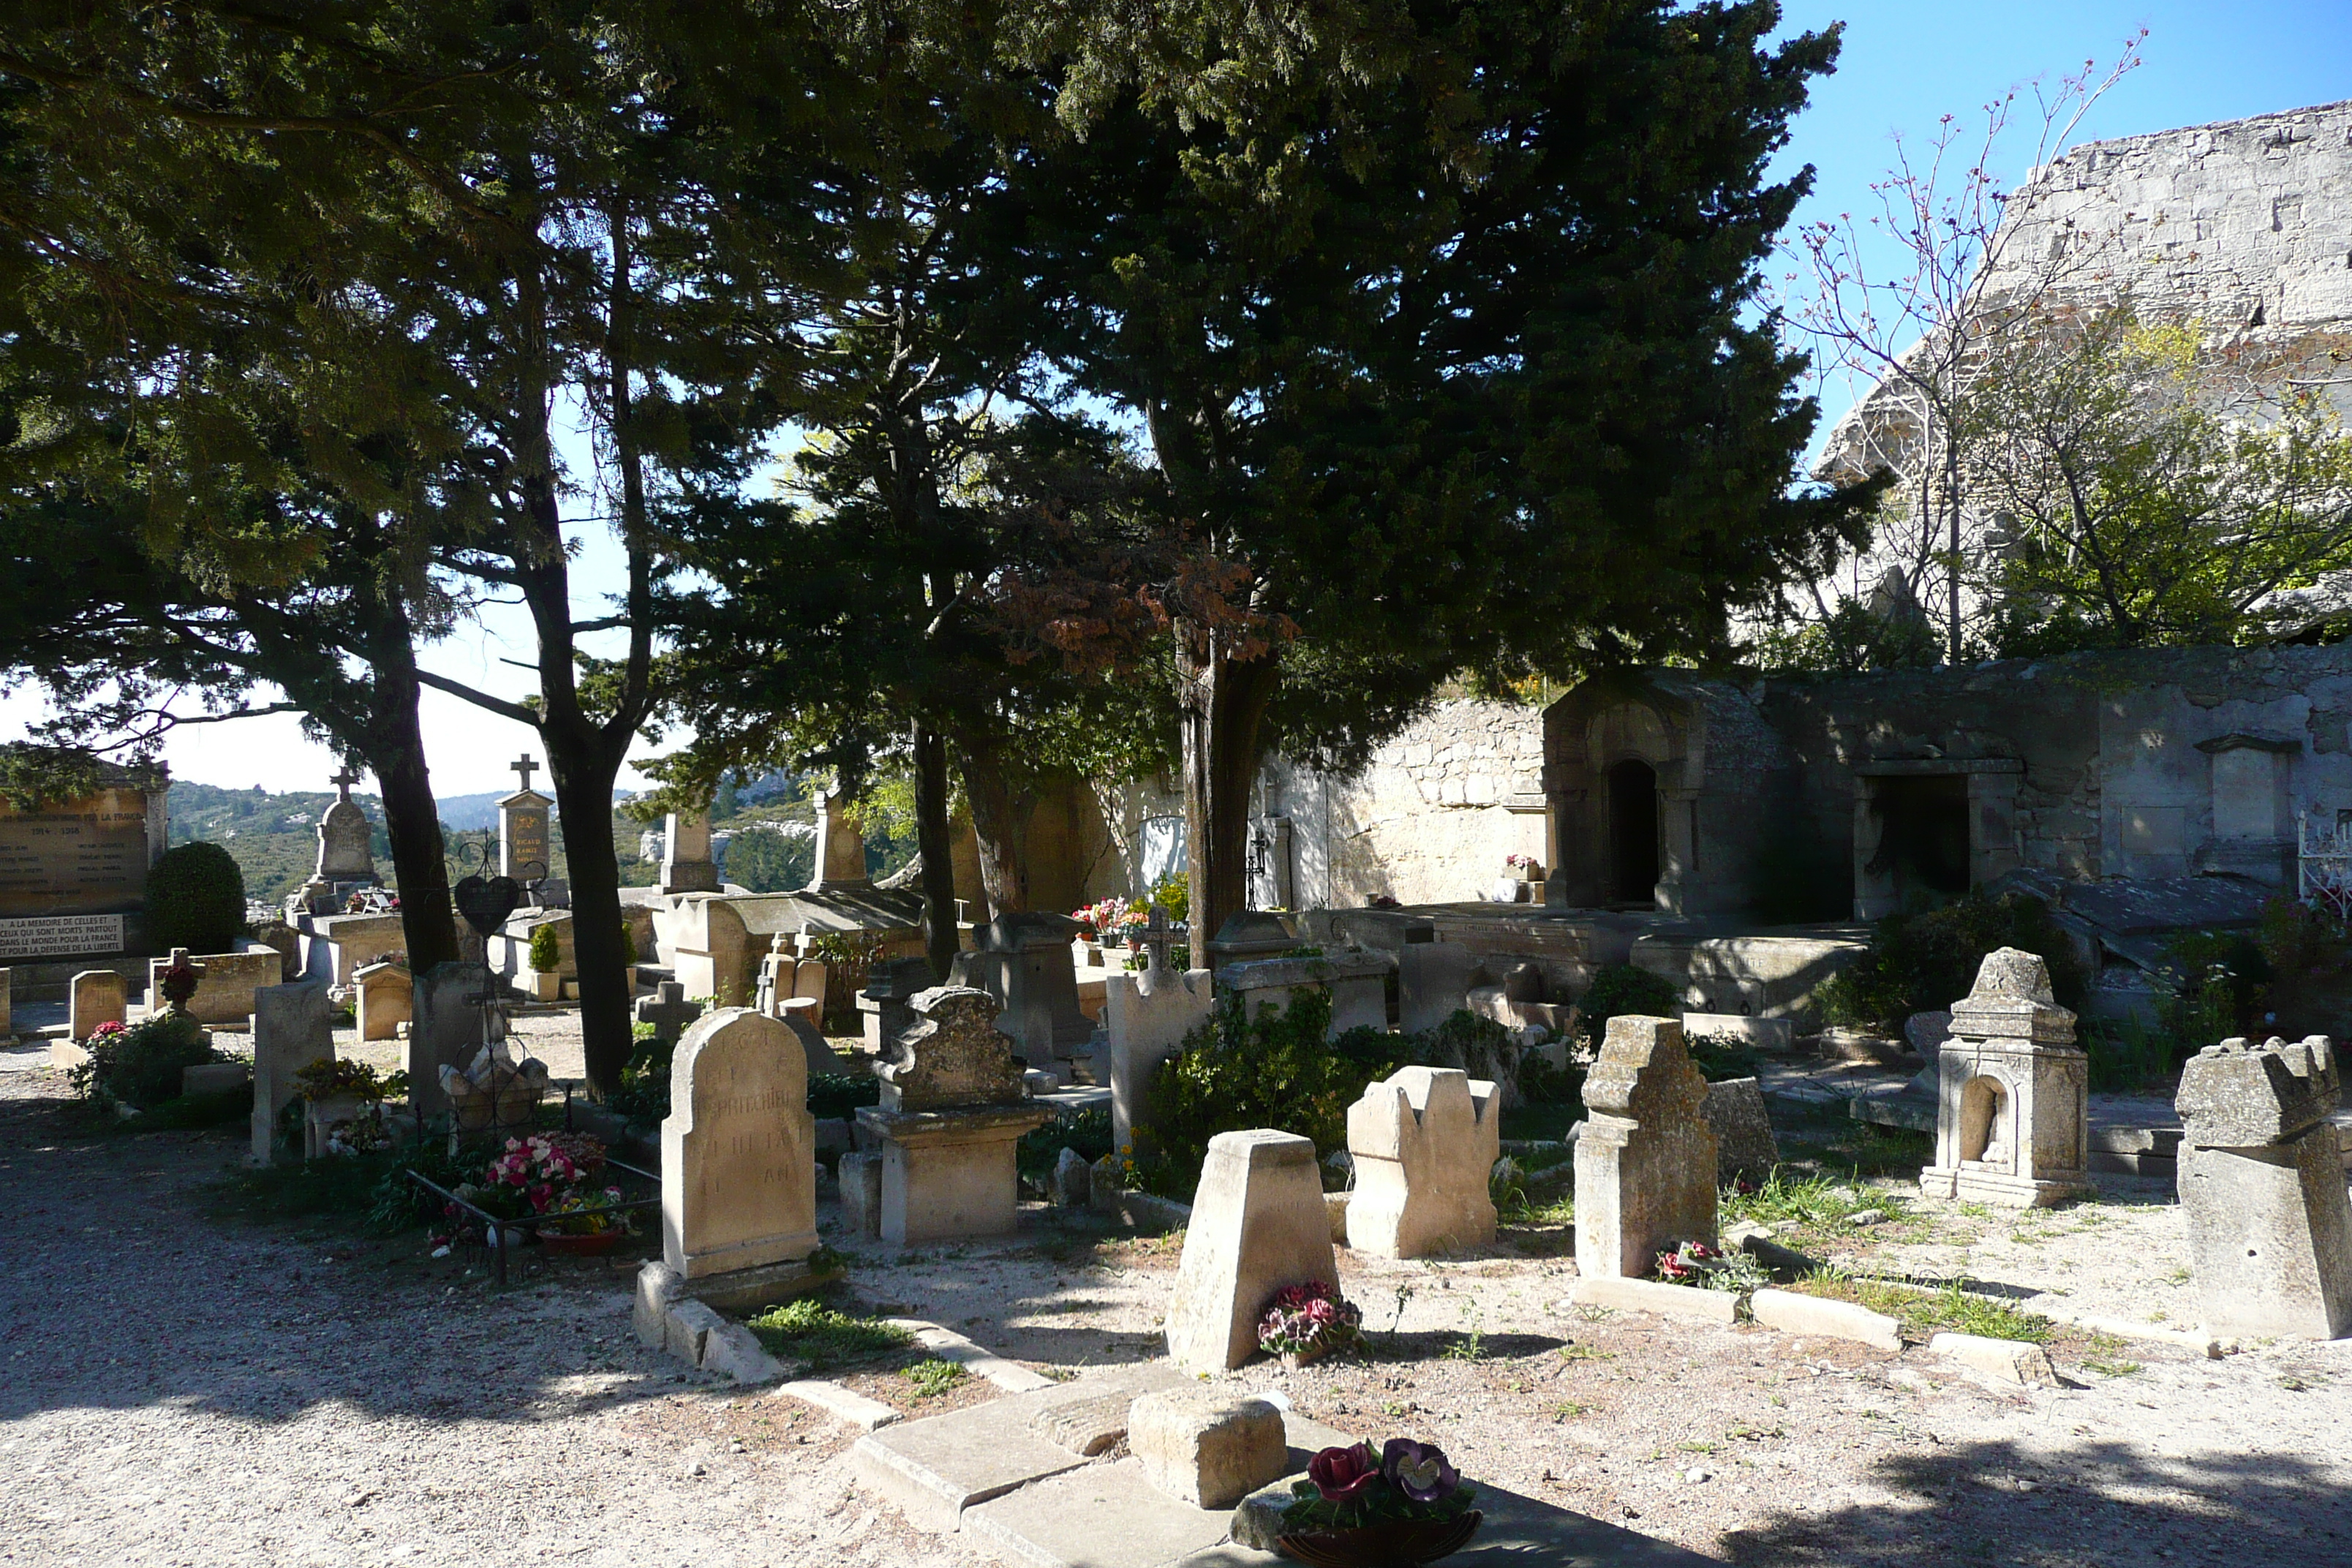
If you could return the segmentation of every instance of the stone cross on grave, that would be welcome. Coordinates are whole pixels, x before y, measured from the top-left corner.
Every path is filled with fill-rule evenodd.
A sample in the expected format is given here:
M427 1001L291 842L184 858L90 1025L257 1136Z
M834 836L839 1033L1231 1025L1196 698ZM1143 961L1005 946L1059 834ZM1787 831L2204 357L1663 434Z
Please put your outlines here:
M330 782L337 787L341 803L351 802L351 786L360 781L361 776L347 763L338 773L331 777Z
M528 791L531 788L531 775L542 765L534 762L527 751L514 763L509 765L520 774L521 790Z
M1150 906L1141 942L1148 953L1148 973L1166 972L1168 950L1172 942L1172 927L1167 910L1157 903Z
M635 1021L652 1024L655 1027L656 1044L675 1045L685 1029L701 1016L704 1010L702 1003L686 998L682 983L672 981L658 984L656 996L637 999L635 1007Z

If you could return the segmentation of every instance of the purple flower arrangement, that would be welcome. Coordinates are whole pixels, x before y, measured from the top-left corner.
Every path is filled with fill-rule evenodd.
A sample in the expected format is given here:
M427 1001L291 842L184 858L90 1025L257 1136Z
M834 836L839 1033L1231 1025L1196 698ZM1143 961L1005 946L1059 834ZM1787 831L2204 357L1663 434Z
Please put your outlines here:
M1309 1463L1307 1480L1294 1485L1294 1500L1282 1515L1285 1534L1367 1528L1386 1523L1414 1523L1454 1520L1471 1509L1476 1493L1436 1446L1395 1436L1376 1456L1369 1442L1321 1450Z
M1258 1335L1260 1349L1267 1354L1316 1357L1354 1344L1360 1336L1361 1310L1343 1299L1333 1285L1319 1280L1285 1287L1276 1294L1260 1319Z

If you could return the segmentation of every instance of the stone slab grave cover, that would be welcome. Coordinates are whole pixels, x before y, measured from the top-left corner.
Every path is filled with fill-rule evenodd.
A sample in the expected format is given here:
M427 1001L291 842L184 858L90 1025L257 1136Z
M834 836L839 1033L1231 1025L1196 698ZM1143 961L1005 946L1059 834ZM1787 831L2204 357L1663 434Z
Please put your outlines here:
M1214 1001L1213 972L1205 970L1175 971L1166 963L1170 942L1165 909L1154 905L1144 940L1148 968L1140 972L1111 974L1104 981L1104 1026L1108 1045L1114 1150L1147 1147L1150 1129L1138 1127L1147 1107L1152 1079L1162 1063L1181 1050L1185 1037L1210 1019Z
M1780 1161L1777 1142L1759 1080L1751 1077L1709 1083L1701 1112L1717 1140L1717 1180L1720 1187L1740 1179L1760 1186Z
M2328 1120L2341 1096L2340 1067L2331 1039L2316 1035L2292 1045L2275 1037L2258 1047L2235 1037L2201 1051L2184 1067L2176 1106L2185 1123L2177 1174L2179 1194L2189 1222L2193 1263L2206 1330L2218 1332L2333 1340L2352 1329L2352 1215L2335 1128Z
M998 1004L987 992L947 985L916 994L911 1009L921 1021L901 1033L874 1072L883 1082L880 1105L859 1108L857 1121L877 1141L882 1159L880 1236L894 1246L959 1237L1010 1235L1016 1227L1018 1192L1015 1146L1021 1136L1050 1119L1051 1111L1025 1102L1021 1068L996 1023Z
M161 997L160 976L173 963L186 963L197 972L197 988L186 1004L186 1012L202 1025L242 1023L251 1016L255 991L283 983L283 958L274 948L256 947L241 952L195 955L182 948L173 949L167 957L149 960L148 994L152 1000Z
M2021 1206L2044 1206L2095 1194L2086 1171L2088 1131L2088 1058L2074 1044L2074 1016L2053 1002L2045 963L2038 955L2005 947L1985 955L1970 995L1954 1004L1950 1037L1938 1050L1936 1160L1920 1177L1923 1195Z
M670 1111L661 1126L663 1261L694 1287L698 1280L801 1263L815 1249L814 1120L808 1110L805 1060L797 1040L779 1023L746 1008L716 1011L689 1027L673 1056Z
M123 975L113 970L94 970L77 973L70 982L68 1025L69 1037L76 1041L87 1040L101 1024L123 1024L127 1014L128 984Z
M414 981L405 963L386 961L363 966L354 973L357 1028L362 1042L397 1038L400 1025L413 1018Z
M1499 1155L1499 1099L1493 1082L1472 1079L1461 1069L1409 1066L1370 1086L1348 1111L1348 1145L1357 1181L1347 1207L1346 1234L1350 1248L1383 1258L1412 1258L1485 1246L1496 1237L1497 1215L1489 1193L1489 1175Z
M1255 1019L1266 1011L1285 1012L1297 991L1324 991L1330 996L1331 1016L1326 1038L1334 1038L1354 1027L1387 1028L1386 981L1398 963L1395 954L1371 950L1342 950L1317 957L1267 958L1221 965L1215 972L1216 984L1237 994L1247 1016Z
M976 949L956 955L950 984L983 989L997 998L1003 1012L997 1026L1013 1041L1014 1049L1032 1068L1075 1057L1092 1038L1094 1026L1079 1005L1072 941L1082 927L1069 916L1043 911L1023 911L999 915L976 935Z
M1314 1144L1306 1138L1269 1129L1221 1133L1211 1141L1193 1202L1166 1331L1170 1357L1181 1372L1211 1375L1241 1365L1258 1352L1256 1331L1261 1313L1278 1289L1316 1280L1336 1286L1339 1279Z
M315 1061L334 1059L331 1001L325 985L314 983L268 986L256 994L253 1017L254 1087L255 1098L250 1127L252 1158L257 1164L269 1164L275 1157L278 1120L284 1107L299 1096L294 1075Z
M1654 1270L1657 1255L1693 1239L1713 1246L1717 1238L1717 1140L1703 1113L1707 1085L1688 1054L1676 1019L1622 1015L1611 1018L1598 1060L1587 1077L1583 1097L1590 1114L1575 1144L1576 1253L1580 1274L1590 1277L1644 1277Z
M1396 948L1401 1031L1409 1034L1423 1033L1439 1026L1456 1011L1468 1008L1468 993L1487 980L1480 956L1465 945L1448 942L1416 942L1404 943Z

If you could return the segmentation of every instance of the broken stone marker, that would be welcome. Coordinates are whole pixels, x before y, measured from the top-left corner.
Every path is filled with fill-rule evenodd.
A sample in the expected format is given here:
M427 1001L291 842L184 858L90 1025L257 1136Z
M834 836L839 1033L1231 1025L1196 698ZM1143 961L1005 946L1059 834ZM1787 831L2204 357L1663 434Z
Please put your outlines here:
M1265 1400L1212 1390L1185 1390L1148 1393L1135 1399L1129 1415L1128 1440L1150 1483L1157 1490L1203 1510L1228 1510L1255 1489L1282 1477L1286 1468L1286 1441L1281 1411Z
M1090 1168L1085 1158L1073 1149L1065 1146L1060 1152L1053 1175L1053 1199L1055 1206L1078 1209L1090 1207Z
M1212 1139L1193 1202L1166 1331L1171 1359L1184 1374L1211 1374L1239 1366L1257 1352L1257 1321L1275 1293L1285 1286L1318 1281L1337 1285L1338 1276L1314 1145L1307 1138L1271 1130L1223 1132Z
M2054 1004L2045 964L2038 955L2005 947L1985 956L1970 995L1954 1004L1950 1037L1938 1050L1936 1162L1920 1173L1923 1195L2022 1206L2045 1206L2095 1193L2086 1174L2088 1059L2074 1043L2074 1014Z
M1488 1179L1498 1156L1500 1106L1493 1082L1471 1079L1461 1069L1408 1066L1370 1085L1348 1113L1349 1150L1356 1180L1345 1222L1348 1245L1359 1251L1387 1258L1412 1258L1481 1246L1495 1239L1497 1217Z
M1709 1083L1702 1113L1717 1139L1717 1181L1721 1187L1740 1179L1760 1185L1780 1160L1769 1113L1757 1079L1748 1078Z
M1012 1041L997 1028L998 1003L985 991L965 987L934 987L914 996L911 1011L920 1021L894 1038L887 1059L872 1069L883 1082L881 1104L859 1109L858 1125L879 1144L882 1162L880 1236L894 1245L1012 1234L1017 1226L1016 1143L1025 1132L1051 1119L1050 1110L1032 1107L1023 1097L1023 1070L1012 1054Z
M291 984L262 988L255 992L253 1030L255 1101L250 1124L252 1158L257 1164L269 1164L275 1157L278 1122L282 1109L299 1095L294 1074L314 1062L334 1058L331 1002L324 984Z
M712 1013L689 1027L672 1058L671 1110L662 1124L662 1228L664 1260L698 1297L755 1299L771 1274L782 1298L806 1270L799 1266L818 1246L814 1216L814 1119L807 1108L805 1060L798 1042L780 1022L735 1007Z
M2185 1126L2178 1158L2177 1189L2189 1221L2194 1269L2208 1331L2331 1340L2352 1329L2352 1202L2348 1202L2335 1126L2328 1120L2340 1097L2340 1068L2330 1038L2315 1035L2294 1045L2274 1038L2259 1047L2236 1037L2201 1051L2185 1066L2176 1105Z
M1580 1273L1587 1278L1645 1277L1654 1268L1656 1256L1694 1239L1713 1246L1717 1239L1717 1139L1703 1115L1707 1084L1685 1050L1678 1020L1622 1014L1610 1020L1602 1049L1585 1083L1584 1100L1590 1113L1575 1142L1574 1171L1577 1202L1576 1252Z

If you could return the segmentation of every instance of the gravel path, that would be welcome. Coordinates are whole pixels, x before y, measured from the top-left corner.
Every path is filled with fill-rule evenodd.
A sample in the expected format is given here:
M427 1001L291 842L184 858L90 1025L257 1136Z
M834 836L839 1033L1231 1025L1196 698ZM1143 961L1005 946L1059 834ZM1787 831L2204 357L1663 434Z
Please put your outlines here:
M939 1565L983 1562L961 1541L924 1536L848 1486L845 1429L787 1398L750 1394L678 1371L629 1336L624 1269L564 1262L502 1295L418 1247L215 1216L208 1187L238 1158L236 1132L62 1138L55 1074L0 1071L0 1320L7 1325L7 1377L0 1385L0 1466L13 1483L0 1518L0 1562L14 1563L471 1563ZM1306 1413L1374 1438L1403 1431L1440 1440L1466 1472L1742 1564L2295 1564L2352 1562L2352 1342L2267 1345L2217 1362L2164 1345L2060 1346L2067 1389L2032 1393L1986 1386L1916 1348L1893 1356L1839 1342L1568 1309L1559 1233L1522 1231L1478 1258L1406 1265L1341 1255L1344 1288L1365 1307L1376 1356L1288 1373L1261 1363L1225 1378L1234 1387L1283 1387ZM1179 1248L1030 1211L1018 1243L902 1251L847 1240L829 1204L821 1213L865 1302L934 1319L1032 1365L1063 1370L1154 1355ZM2143 1318L2179 1297L2168 1212L2147 1192L2116 1193L2118 1201L2038 1217L1948 1215L1853 1241L1856 1261L1964 1262L1979 1276L2055 1287Z

